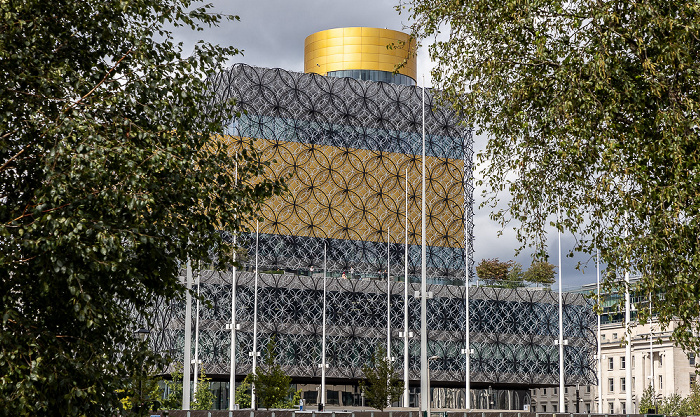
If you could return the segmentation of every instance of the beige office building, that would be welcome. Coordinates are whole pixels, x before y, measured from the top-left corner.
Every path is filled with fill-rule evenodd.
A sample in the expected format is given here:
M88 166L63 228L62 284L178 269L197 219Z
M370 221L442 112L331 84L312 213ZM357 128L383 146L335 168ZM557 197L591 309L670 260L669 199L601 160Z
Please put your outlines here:
M652 384L657 395L667 397L675 393L683 397L688 396L696 379L695 357L675 346L669 340L673 327L661 331L658 323L639 325L634 321L636 311L632 311L633 321L631 332L631 357L628 364L626 357L624 341L625 337L624 312L617 312L615 305L618 298L624 295L606 296L603 305L604 312L601 318L601 354L598 373L602 390L602 409L599 410L599 386L579 387L580 412L594 412L623 414L639 412L639 405L644 389ZM533 411L540 412L554 412L558 410L558 387L532 389ZM576 386L565 388L565 407L567 412L576 412ZM632 389L632 409L627 411L626 402L627 389ZM648 308L648 302L643 299L633 299L633 304L639 308ZM582 292L595 292L595 283L582 288ZM626 375L628 366L631 366L632 378L629 382Z

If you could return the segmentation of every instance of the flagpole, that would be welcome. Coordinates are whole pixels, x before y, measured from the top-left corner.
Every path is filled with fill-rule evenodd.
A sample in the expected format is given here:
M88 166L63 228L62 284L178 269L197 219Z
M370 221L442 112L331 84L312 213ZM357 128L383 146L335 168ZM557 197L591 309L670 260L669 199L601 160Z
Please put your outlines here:
M631 315L630 277L629 270L629 265L625 265L625 329L626 344L625 349L625 360L626 376L625 380L626 384L626 397L625 395L626 408L625 413L629 414L634 412L633 408L632 393L633 389L632 380L631 351L631 335L630 331ZM625 243L627 246L628 231L626 227L625 232ZM630 259L626 256L627 264Z
M564 394L565 386L564 375L564 350L563 327L563 306L562 283L563 274L562 272L561 249L561 217L560 219L561 212L560 203L558 200L557 204L558 232L558 253L559 275L558 289L559 291L558 298L559 306L558 304L559 336L558 340L559 350L559 413L565 413Z
M465 348L463 353L465 354L465 409L471 409L470 370L470 357L471 353L470 340L470 309L469 300L470 254L470 244L471 242L469 230L469 214L472 210L467 210L467 205L472 204L472 200L467 182L467 178L471 179L471 171L468 176L468 171L471 167L471 160L467 162L467 146L465 146L464 153L464 206L465 260Z
M188 259L186 266L186 292L185 331L183 371L183 390L182 395L183 399L182 408L184 410L189 410L190 408L191 389L190 382L191 345L191 324L192 319L191 302L192 274L191 261Z
M388 362L393 369L391 350L391 288L390 265L390 229L388 225L387 232L387 358ZM391 406L391 398L390 395L387 399L387 406Z
M258 276L259 248L259 221L256 220L256 243L255 266L254 298L254 312L253 335L252 368L252 373L255 378L257 370L257 358L258 354L257 343L258 301L258 282L259 274ZM257 407L257 399L255 382L253 381L251 385L251 408L256 409Z
M429 378L427 348L427 285L426 262L426 197L426 169L425 130L425 84L423 78L422 97L422 188L421 211L421 315L421 396L420 407L423 417L428 417L430 407Z
M231 333L230 356L230 367L229 390L229 410L235 410L235 392L236 358L235 354L236 340L236 267L235 263L236 261L236 243L237 241L235 233L233 239L233 248L232 253L233 265L232 269L231 308Z
M602 365L601 342L601 316L600 311L598 311L597 318L597 350L598 372L598 412L603 414L603 401L602 394L603 396L602 379ZM596 263L597 283L596 281L597 289L597 304L600 308L601 297L600 296L600 266L599 251L596 247Z
M198 379L198 357L199 327L200 298L199 300L200 292L201 270L202 268L198 268L197 275L197 298L196 302L195 323L195 343L194 352L193 389L193 394L196 400L197 387Z
M321 395L320 402L321 406L320 411L324 410L326 395L326 311L327 271L327 250L326 243L324 243L324 262L323 285L323 302L322 325L322 352L321 369L322 367L321 376Z
M235 410L235 396L236 388L235 384L236 370L236 296L237 275L236 264L236 258L237 230L234 229L238 226L234 224L232 252L232 261L231 310L230 361L229 395L229 410ZM235 167L235 183L237 186L238 176L238 163L236 160ZM236 159L238 159L238 155L236 152Z
M649 349L650 365L650 384L653 393L655 381L654 383L653 350L653 343L654 339L652 321L653 321L652 300L652 294L650 290L649 297L649 326L650 332Z
M409 317L408 292L409 285L408 280L408 168L406 168L405 189L405 243L404 266L404 349L404 384L403 407L409 407L410 402L409 397L409 356L409 325L408 321Z
M390 259L390 233L388 227L387 234L387 357L390 362L391 360L391 300L391 296Z

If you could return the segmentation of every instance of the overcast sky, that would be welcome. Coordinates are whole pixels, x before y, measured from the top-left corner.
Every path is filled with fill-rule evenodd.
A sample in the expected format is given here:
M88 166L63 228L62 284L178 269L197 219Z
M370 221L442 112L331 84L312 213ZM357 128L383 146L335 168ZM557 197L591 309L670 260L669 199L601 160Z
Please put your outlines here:
M198 39L242 49L244 54L233 58L230 63L243 62L250 65L274 68L278 67L293 71L303 72L303 57L304 39L312 33L331 28L356 26L373 27L401 30L409 23L407 15L399 15L395 8L399 0L359 0L347 1L315 0L208 0L214 3L216 12L239 15L240 21L224 22L220 28L206 29L200 32L176 31L176 40L183 42L184 50L189 52ZM499 237L499 225L489 219L489 209L479 209L481 190L476 190L474 210L475 263L484 258L498 258L502 260L515 260L527 268L531 259L528 251L515 258L514 250L519 246L511 226ZM571 259L564 256L574 245L574 237L562 235L563 289L572 289L596 280L595 262L590 261L584 272L575 269L577 262L587 262L588 256L580 254ZM429 70L431 66L424 46L418 54L418 79L425 75L425 85L431 86ZM557 234L552 231L549 237L550 262L557 265ZM475 153L483 147L486 139L480 137L475 140Z

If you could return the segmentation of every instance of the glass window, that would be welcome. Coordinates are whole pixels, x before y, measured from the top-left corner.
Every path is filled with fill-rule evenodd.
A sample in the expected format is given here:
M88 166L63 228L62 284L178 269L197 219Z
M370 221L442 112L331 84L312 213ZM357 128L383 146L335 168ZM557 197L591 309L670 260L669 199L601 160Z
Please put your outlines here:
M326 399L328 404L335 405L339 404L339 392L336 390L328 390L326 393Z
M663 379L661 375L660 374L658 378L659 382L659 390L662 390L663 388Z
M547 389L545 388L543 388L543 395L546 395L547 393Z
M614 404L613 402L609 402L608 404L609 408L609 412L610 414L614 414Z
M316 404L317 402L318 392L314 391L304 391L304 402L307 404Z
M626 367L626 359L624 356L620 358L620 369L625 369Z
M588 403L585 405L586 409L586 413L590 414L591 412L591 407L590 403Z
M547 410L547 409L546 405L543 405L542 408L542 412L546 412Z
M694 366L695 366L695 357L694 353L690 353L688 356L689 360L689 365Z
M613 370L614 368L614 358L610 357L612 358L608 358L608 368L609 370Z
M620 378L620 392L623 392L623 394L626 390L626 380L623 376L623 378Z
M658 362L660 368L663 364L663 355L659 354L659 360Z
M689 385L691 390L692 390L694 385L695 385L696 379L696 374L690 374L689 381L690 379L690 383Z
M626 414L626 406L625 402L622 402L621 405L622 412L620 413L625 414Z
M612 335L613 339L617 339L617 333L613 333Z
M614 379L612 378L608 378L609 393L614 391Z

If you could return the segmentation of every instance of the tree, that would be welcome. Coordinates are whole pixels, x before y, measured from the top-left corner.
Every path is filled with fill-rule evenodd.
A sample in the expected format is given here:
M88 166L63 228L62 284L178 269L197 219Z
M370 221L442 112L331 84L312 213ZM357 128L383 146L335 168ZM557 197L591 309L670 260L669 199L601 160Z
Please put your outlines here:
M491 259L482 259L476 267L477 276L488 283L487 285L508 288L514 288L523 286L523 280L522 265L511 261L503 262L496 258Z
M690 395L686 398L686 402L688 413L689 415L696 416L700 415L700 386L696 381L692 383Z
M700 199L696 190L700 179L699 137L698 120L700 64L697 53L700 48L700 4L679 0L626 1L558 0L495 2L491 0L453 1L406 0L399 6L413 21L411 30L419 39L438 37L428 52L437 65L432 72L434 86L443 92L441 97L482 133L488 129L488 144L478 158L484 169L484 180L479 182L491 194L485 204L496 204L503 192L511 193L509 204L491 215L504 226L513 220L522 244L545 249L546 229L550 222L559 230L571 232L577 239L576 250L594 254L598 249L608 272L606 287L621 286L617 276L626 269L642 275L636 290L652 296L660 322L665 326L677 318L672 337L685 350L698 346L700 306L700 220ZM640 311L640 320L647 320L647 312Z
M298 402L298 398L299 393L294 390L291 384L291 377L286 374L276 360L277 356L276 352L277 348L275 337L272 337L266 346L265 359L261 366L257 368L256 374L251 374L251 379L254 383L257 397L261 406L268 408L291 408Z
M198 377L198 381L197 388L194 394L194 399L191 404L191 410L208 410L212 409L214 400L214 394L211 390L210 385L211 378L207 377L205 373L204 366L200 366L200 374Z
M663 398L658 404L659 407L658 412L666 416L679 416L684 417L689 415L687 400L683 398L677 393L675 393Z
M653 410L657 411L656 398L655 392L652 386L648 385L644 390L639 404L639 412L642 414L648 414L649 410Z
M402 381L395 370L391 361L387 356L386 350L380 345L375 350L370 363L362 366L362 370L365 376L364 380L360 381L360 387L364 392L368 405L382 411L390 404L398 400L402 394L404 386Z
M476 267L476 272L478 277L483 280L493 283L506 280L512 264L512 262L503 262L496 258L491 259L482 259Z
M231 120L230 103L217 103L208 92L207 77L220 70L236 48L199 43L187 58L166 28L180 25L194 29L218 24L224 17L189 0L77 1L48 2L44 1L0 2L0 259L0 415L110 415L120 407L120 389L128 389L130 378L142 368L151 369L161 360L134 336L136 316L148 327L153 300L181 297L184 289L177 276L187 259L220 268L231 252L220 231L240 231L255 216L265 198L284 189L281 183L262 178L265 167L249 144L234 154L218 140Z
M164 381L168 394L162 402L162 409L169 410L178 409L182 409L183 372L183 364L178 362L174 364L174 368L171 374L171 379ZM193 396L193 400L190 405L191 410L210 410L213 405L214 395L210 388L210 384L211 378L207 377L203 366L201 366L197 381L197 389ZM159 396L163 397L164 393L158 389Z
M548 262L544 261L534 261L530 266L523 276L523 280L533 283L539 284L550 285L554 283L554 278L555 274L554 270L556 267L552 264Z
M506 287L510 288L524 287L523 278L524 280L524 274L522 269L522 265L519 263L513 262L508 272L506 280Z
M248 374L241 383L236 389L236 399L237 403L241 409L246 408L250 408L252 400L251 397L251 384L252 374Z
M163 393L159 385L160 378L154 376L145 372L142 374L137 374L132 381L132 385L127 389L117 391L127 395L121 398L122 408L126 413L133 412L136 416L149 415L147 411L161 409ZM181 391L181 382L180 384L180 393Z

